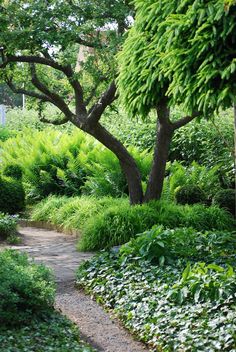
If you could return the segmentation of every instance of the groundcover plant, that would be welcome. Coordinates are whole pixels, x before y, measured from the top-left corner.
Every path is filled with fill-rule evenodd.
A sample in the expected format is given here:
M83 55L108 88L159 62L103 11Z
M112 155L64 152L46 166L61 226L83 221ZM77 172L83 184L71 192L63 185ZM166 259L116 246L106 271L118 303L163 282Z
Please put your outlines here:
M235 234L220 232L211 232L199 233L192 229L185 228L173 230L169 230L162 227L156 227L132 240L118 251L104 252L82 265L77 271L77 284L88 292L107 308L114 310L127 327L149 345L152 351L234 351L236 347L235 331L236 327L236 305L235 295L236 291L235 276Z

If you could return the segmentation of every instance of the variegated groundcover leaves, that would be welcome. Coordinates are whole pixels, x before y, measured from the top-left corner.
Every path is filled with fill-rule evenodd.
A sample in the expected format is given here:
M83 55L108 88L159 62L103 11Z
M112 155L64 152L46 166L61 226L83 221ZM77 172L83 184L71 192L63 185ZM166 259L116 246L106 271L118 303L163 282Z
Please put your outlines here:
M212 232L198 233L192 229L183 229L169 230L162 227L156 227L132 240L121 248L119 252L104 252L82 265L77 272L77 284L83 287L109 309L113 309L128 328L135 333L151 347L151 351L189 351L193 352L204 351L236 351L236 302L235 295L236 291L235 276L235 233Z

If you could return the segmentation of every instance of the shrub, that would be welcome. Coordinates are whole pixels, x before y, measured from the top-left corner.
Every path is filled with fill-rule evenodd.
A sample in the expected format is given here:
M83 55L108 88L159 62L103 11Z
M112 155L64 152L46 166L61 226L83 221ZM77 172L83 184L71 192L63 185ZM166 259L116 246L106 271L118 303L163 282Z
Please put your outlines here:
M82 234L82 238L79 244L79 248L83 250L96 250L122 244L128 241L137 234L149 229L156 224L161 224L167 227L173 228L182 226L187 227L192 227L199 231L216 229L221 230L233 230L235 223L231 215L226 211L215 206L208 207L201 205L178 205L163 201L155 201L142 205L130 206L127 198L115 199L117 198L106 197L99 199L92 197L74 197L70 198L54 196L51 196L42 201L33 208L31 219L38 221L48 221L54 224L59 225L68 230L80 230Z
M94 216L104 209L115 205L119 205L124 203L128 204L127 199L119 199L108 197L104 197L99 199L94 197L85 196L77 197L54 196L50 196L34 206L31 216L32 221L44 221L49 222L56 225L59 225L66 230L81 230L86 224L90 217Z
M104 197L100 199L97 199L93 197L86 197L84 196L80 198L76 198L74 202L70 200L64 207L60 208L56 214L56 216L51 218L51 222L60 224L64 229L69 230L74 229L78 230L82 230L86 224L89 220L91 218L96 215L100 212L107 208L108 208L117 204L121 204L122 200L109 197ZM124 199L124 202L127 203L127 199Z
M22 168L20 165L16 164L8 164L3 170L3 175L10 177L17 180L21 180L22 178L23 173Z
M195 185L189 185L191 184L179 187L175 193L175 196L177 203L182 204L189 204L204 203L206 200L206 196L204 192L199 186Z
M167 178L169 189L173 196L177 193L180 187L187 187L182 193L186 193L186 200L188 200L187 194L191 192L191 188L193 188L193 196L196 195L196 199L211 200L213 196L221 187L218 172L220 165L213 166L211 169L197 163L193 162L187 167L176 161L167 168L168 178ZM199 187L198 189L194 187ZM185 196L184 199L185 202Z
M16 234L17 226L17 219L18 218L14 217L0 213L0 239L5 239L8 237L13 236Z
M21 182L18 181L13 179L4 177L0 177L0 195L1 193L0 202L0 211L5 213L14 214L23 210L25 205L25 193Z
M26 254L20 254L19 252L11 250L6 250L0 253L0 298L0 324L9 325L16 325L31 320L33 316L40 316L52 309L54 301L55 291L55 286L52 278L51 271L44 266L35 264L28 258Z
M219 207L227 209L231 214L235 215L235 212L236 194L234 189L223 189L218 192L217 193L213 199L213 204L217 204Z
M221 209L217 206L213 206L207 207L203 205L198 204L191 206L184 206L185 212L183 226L192 227L200 231L209 230L235 230L235 222L231 214L223 209ZM165 225L168 226L168 224Z
M234 178L234 162L233 158L234 138L233 118L232 110L230 109L219 114L221 115L217 117L217 124L214 123L214 120L207 121L202 119L200 123L194 121L175 132L172 141L170 153L169 157L171 161L177 160L182 161L185 165L189 165L194 161L210 169L217 165L221 165L217 172L221 180L221 183L226 187L232 187L235 181Z

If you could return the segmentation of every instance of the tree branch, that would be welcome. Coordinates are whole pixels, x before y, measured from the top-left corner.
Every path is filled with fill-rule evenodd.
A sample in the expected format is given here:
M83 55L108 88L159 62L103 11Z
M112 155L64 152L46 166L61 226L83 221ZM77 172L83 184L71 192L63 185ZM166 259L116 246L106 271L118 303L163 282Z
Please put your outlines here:
M117 97L116 94L117 88L115 82L113 81L108 88L103 94L97 103L93 105L93 106L90 110L88 118L88 122L90 125L94 125L95 124L100 120L101 116L105 110L107 106L111 104Z
M4 68L10 63L17 62L28 63L32 63L45 65L61 71L65 73L66 75L66 71L67 67L59 64L53 60L45 57L40 56L28 55L8 55L6 56L5 56L3 61L1 65L0 64L0 69L3 68Z
M50 102L52 103L51 99L47 96L34 91L30 91L23 88L17 88L12 81L12 80L7 79L6 82L9 87L14 93L19 94L25 94L25 95L33 97L39 99L44 102Z
M177 121L172 123L172 125L174 129L178 129L182 127L193 120L195 118L201 115L201 113L199 112L194 112L192 115L186 116Z
M40 121L44 123L47 123L55 125L61 125L67 123L69 121L71 121L66 117L64 118L59 120L55 119L57 120L51 120L47 119L44 117L40 117Z
M104 76L103 76L99 78L99 81L97 81L93 88L91 90L90 94L86 100L85 101L85 105L87 106L91 101L94 97L98 88L101 83L101 82L105 82L108 79Z
M86 107L83 100L83 90L78 80L75 78L74 73L70 65L64 66L59 64L50 57L50 55L41 56L27 55L21 55L17 56L13 55L3 56L2 52L2 58L4 58L2 64L0 64L0 69L6 67L10 63L15 62L19 62L33 64L40 64L48 66L60 71L64 73L67 77L70 83L73 88L75 93L76 107L76 115L84 117L87 116L87 112ZM37 88L40 90L42 89Z
M73 113L70 110L68 106L60 96L56 93L49 90L47 86L42 83L37 76L36 71L35 65L32 62L30 65L31 76L32 78L31 80L33 85L41 92L50 98L52 103L60 109L68 119L71 119L73 117Z

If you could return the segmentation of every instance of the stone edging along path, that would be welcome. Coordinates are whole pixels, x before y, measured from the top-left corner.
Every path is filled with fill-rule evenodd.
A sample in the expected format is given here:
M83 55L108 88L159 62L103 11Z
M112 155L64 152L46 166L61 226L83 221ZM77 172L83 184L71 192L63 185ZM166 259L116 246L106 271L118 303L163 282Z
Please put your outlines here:
M83 339L97 349L97 351L106 352L148 352L147 347L141 343L136 341L127 331L119 325L118 321L110 316L94 301L82 291L76 290L74 286L75 274L75 270L82 261L90 258L93 253L87 253L77 252L75 248L76 236L69 236L55 231L31 227L21 227L20 232L23 238L23 243L19 246L11 247L26 252L38 262L44 263L53 269L57 283L56 308L66 315L78 325Z

